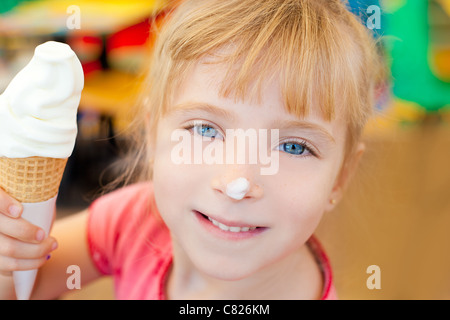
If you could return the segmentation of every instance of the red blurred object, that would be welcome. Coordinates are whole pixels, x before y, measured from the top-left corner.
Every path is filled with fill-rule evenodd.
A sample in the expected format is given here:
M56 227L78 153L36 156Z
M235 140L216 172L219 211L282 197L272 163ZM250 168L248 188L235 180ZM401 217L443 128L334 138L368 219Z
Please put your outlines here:
M99 60L95 60L93 61L83 62L82 65L83 71L85 76L86 76L95 71L102 70L102 65L100 61Z
M151 24L154 23L159 26L167 12L162 11L155 17L146 18L140 22L110 34L97 34L93 33L73 35L67 38L67 42L77 54L82 64L85 75L89 75L90 73L110 67L125 70L141 65L147 53L147 49L152 46L155 37L151 32Z
M150 19L146 19L145 21L139 23L132 26L128 27L113 34L108 38L107 43L107 52L119 48L127 46L141 46L145 45L149 37L150 29Z
M67 39L67 42L76 53L82 64L83 70L85 75L97 70L101 70L103 68L99 59L102 53L103 47L103 42L101 36L89 35L81 35L79 36L73 36Z

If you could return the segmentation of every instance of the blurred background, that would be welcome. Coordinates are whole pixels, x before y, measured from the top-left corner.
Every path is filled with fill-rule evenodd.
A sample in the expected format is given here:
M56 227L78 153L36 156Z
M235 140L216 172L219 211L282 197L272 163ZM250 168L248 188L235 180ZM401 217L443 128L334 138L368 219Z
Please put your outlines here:
M392 75L379 90L375 116L370 122L364 135L367 151L346 196L335 211L326 215L317 232L331 260L336 288L341 299L450 299L450 114L450 0L349 0L349 7L374 34ZM58 218L86 208L95 197L100 187L113 179L114 175L103 170L120 156L119 146L127 143L126 128L130 121L148 57L155 36L149 32L152 23L158 23L167 12L165 1L149 0L105 1L69 0L1 0L0 5L0 93L4 90L16 73L29 62L37 45L48 40L67 42L77 54L82 63L85 74L85 88L82 95L78 117L79 133L74 152L70 158L63 179L58 200ZM60 299L113 299L113 284L108 277L65 296ZM367 268L372 265L379 266L381 289L369 289Z

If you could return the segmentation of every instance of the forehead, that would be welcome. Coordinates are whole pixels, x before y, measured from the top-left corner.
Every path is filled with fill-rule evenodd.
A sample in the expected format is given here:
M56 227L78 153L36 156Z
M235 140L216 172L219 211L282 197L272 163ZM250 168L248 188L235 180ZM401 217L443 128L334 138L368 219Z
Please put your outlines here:
M214 64L207 61L201 61L196 64L188 71L184 80L180 82L179 87L175 90L174 99L172 104L176 104L181 100L193 99L200 98L212 101L219 100L231 100L237 104L247 103L260 106L270 104L276 107L283 105L282 95L279 82L274 79L264 79L257 84L255 80L248 84L248 87L244 95L238 95L237 92L226 92L225 87L227 84L226 74L228 70L226 64ZM232 91L237 91L240 89L236 88Z
M240 92L241 88L229 88L229 84L226 75L230 68L224 63L213 63L206 59L192 66L186 73L184 77L175 89L167 110L170 114L174 106L181 106L185 105L187 110L189 104L193 102L202 102L206 105L217 106L234 104L234 106L244 108L249 105L254 107L258 112L275 114L280 117L287 118L294 120L304 120L308 118L319 119L331 123L331 119L324 117L321 109L318 105L313 96L308 107L309 112L301 115L289 109L286 105L286 101L280 79L275 69L271 76L264 78L256 78L249 82L244 92ZM336 120L343 120L343 112L339 112L340 104L336 109L338 110Z

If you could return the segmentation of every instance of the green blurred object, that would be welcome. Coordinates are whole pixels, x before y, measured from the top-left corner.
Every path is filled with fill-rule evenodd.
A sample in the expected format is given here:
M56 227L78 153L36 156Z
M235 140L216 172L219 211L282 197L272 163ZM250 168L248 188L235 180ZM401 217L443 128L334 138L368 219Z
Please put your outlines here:
M11 10L18 5L23 2L28 2L35 1L37 0L0 0L0 14L3 14Z
M2 0L0 3L0 14L2 14L9 11L21 2L21 0Z
M436 29L430 24L429 11L431 5L435 5L435 2L424 0L406 0L392 12L386 16L388 25L386 35L388 40L387 47L389 48L392 59L391 69L394 80L393 92L395 96L401 99L417 103L428 112L432 112L437 111L450 104L450 82L445 81L436 76L433 72L430 66L432 59L433 44L431 40ZM446 42L450 47L450 35L447 30L445 34Z

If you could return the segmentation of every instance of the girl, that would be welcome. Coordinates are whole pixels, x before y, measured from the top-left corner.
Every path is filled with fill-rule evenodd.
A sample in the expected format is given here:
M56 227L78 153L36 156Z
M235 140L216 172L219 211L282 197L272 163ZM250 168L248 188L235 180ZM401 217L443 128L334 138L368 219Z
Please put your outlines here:
M327 258L313 234L323 214L336 206L364 150L360 135L374 105L374 91L379 79L380 63L371 36L340 0L185 0L171 13L155 44L143 100L139 144L135 147L126 181L130 184L96 200L87 210L56 222L50 237L43 239L43 232L20 218L21 205L4 193L0 193L0 298L14 298L11 271L41 267L32 298L46 299L55 298L66 290L67 266L80 266L82 285L105 274L114 275L117 299L332 299L336 297ZM262 175L263 163L226 157L227 161L194 161L213 154L225 157L233 150L239 154L248 149L233 145L234 137L240 138L243 132L256 134L260 148L270 154L269 161L277 161L276 171ZM46 256L58 246L47 263ZM179 138L184 137L182 149Z

